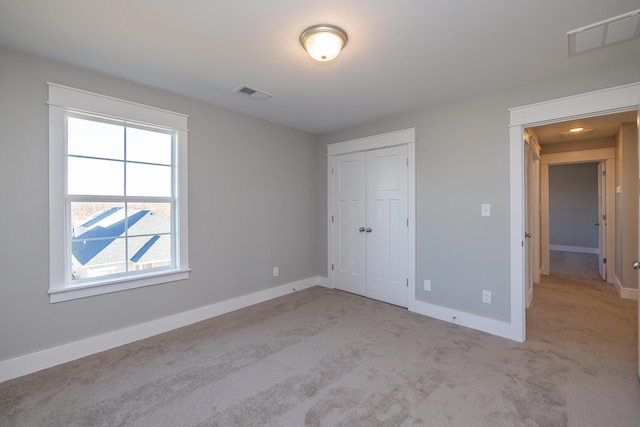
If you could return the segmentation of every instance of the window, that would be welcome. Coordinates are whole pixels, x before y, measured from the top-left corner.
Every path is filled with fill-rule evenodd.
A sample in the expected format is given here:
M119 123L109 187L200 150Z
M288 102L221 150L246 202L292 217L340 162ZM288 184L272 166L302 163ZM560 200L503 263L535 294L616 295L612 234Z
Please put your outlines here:
M56 302L184 279L188 278L187 207L187 116L62 86L49 84L50 140L50 301Z

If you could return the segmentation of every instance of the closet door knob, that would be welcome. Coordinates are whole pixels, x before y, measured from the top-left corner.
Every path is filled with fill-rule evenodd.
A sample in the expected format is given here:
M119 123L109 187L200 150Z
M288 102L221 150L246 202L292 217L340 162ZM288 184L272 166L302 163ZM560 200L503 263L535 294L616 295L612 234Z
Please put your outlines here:
M364 232L365 230L365 228L364 227L360 227L359 230L359 232Z
M366 229L367 234L368 233L372 232L372 229L368 227Z

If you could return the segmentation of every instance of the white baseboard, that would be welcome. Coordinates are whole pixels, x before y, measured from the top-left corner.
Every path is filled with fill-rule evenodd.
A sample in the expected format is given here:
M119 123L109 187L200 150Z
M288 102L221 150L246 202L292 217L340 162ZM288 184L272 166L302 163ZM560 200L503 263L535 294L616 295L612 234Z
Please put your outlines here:
M294 292L318 285L326 286L328 282L327 278L317 276L290 283L184 312L103 334L10 359L0 362L0 382L8 380L87 356L198 322Z
M587 247L572 246L558 245L549 245L549 249L552 250L569 252L580 253L599 254L599 248Z
M328 288L333 289L333 288L328 277L321 276L317 276L316 278L318 282L317 284L320 286L322 286Z
M521 342L519 334L511 323L496 320L455 310L449 308L438 306L420 301L415 300L410 303L409 310L416 313L448 322L456 324L512 340Z
M636 289L624 287L617 276L614 276L613 284L615 287L617 293L621 298L626 299L638 300L638 290Z

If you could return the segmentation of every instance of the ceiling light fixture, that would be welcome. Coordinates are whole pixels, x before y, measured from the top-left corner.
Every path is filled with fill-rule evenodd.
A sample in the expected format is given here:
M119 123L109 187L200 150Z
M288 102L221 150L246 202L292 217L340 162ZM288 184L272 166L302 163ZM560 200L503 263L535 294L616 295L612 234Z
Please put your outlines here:
M560 136L564 137L565 136L570 136L582 134L588 134L594 131L594 129L592 128L575 127L568 130L569 131L560 132Z
M313 60L320 62L329 62L336 58L347 43L348 37L345 31L339 27L329 24L320 24L309 27L300 34L300 42Z

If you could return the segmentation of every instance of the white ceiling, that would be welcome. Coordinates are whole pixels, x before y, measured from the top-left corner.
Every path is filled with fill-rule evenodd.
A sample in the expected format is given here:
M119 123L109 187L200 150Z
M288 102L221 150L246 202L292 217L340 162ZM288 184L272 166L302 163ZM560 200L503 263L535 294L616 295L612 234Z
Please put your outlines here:
M177 93L244 114L316 134L338 130L408 111L481 95L575 73L586 67L595 67L640 56L640 39L630 41L568 58L567 31L638 9L638 0L539 0L535 1L479 0L324 0L316 3L297 0L118 0L100 1L78 0L0 0L0 45L74 64ZM349 42L336 62L327 66L311 62L297 40L307 25L329 23L341 26L348 32ZM275 96L261 102L233 91L244 84Z

